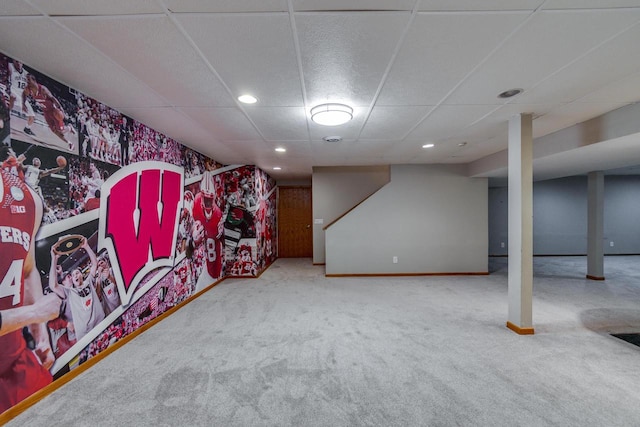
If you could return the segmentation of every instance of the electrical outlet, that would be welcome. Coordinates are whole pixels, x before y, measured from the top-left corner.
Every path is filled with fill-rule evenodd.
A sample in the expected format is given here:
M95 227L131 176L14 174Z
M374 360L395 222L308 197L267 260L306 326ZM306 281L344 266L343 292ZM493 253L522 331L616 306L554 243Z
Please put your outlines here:
M398 258L397 256L393 256L393 261L394 265L396 263L398 263Z
M610 241L610 247L614 247L614 242L612 241Z
M505 246L505 242L501 242L500 246L502 247L500 248L504 248Z

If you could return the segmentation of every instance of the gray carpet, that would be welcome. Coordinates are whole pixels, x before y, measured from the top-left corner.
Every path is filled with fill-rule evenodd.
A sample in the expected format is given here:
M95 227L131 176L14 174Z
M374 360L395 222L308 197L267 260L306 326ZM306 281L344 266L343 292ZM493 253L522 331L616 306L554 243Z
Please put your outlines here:
M312 266L310 259L280 259L257 280L227 280L143 334L13 420L8 426L121 426L548 426L640 426L640 348L608 335L610 333L640 332L640 257L606 257L605 265L606 282L587 281L585 257L535 258L534 303L535 336L518 336L505 327L507 309L506 258L491 259L491 276L368 278L325 278L322 266Z

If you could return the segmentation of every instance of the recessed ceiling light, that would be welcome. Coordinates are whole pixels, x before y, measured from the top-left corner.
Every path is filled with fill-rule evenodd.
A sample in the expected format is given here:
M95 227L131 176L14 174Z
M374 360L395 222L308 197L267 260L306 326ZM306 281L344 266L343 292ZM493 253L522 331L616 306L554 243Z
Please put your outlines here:
M276 150L274 151L279 152L286 152L286 148L282 147L278 147L274 149Z
M349 122L353 117L353 109L348 105L333 103L328 103L319 105L311 109L311 118L315 123L326 126L336 126Z
M423 144L422 148L433 148L434 146L434 144L433 143L429 143L424 145Z
M328 136L321 138L326 142L340 142L342 139L342 137L340 136Z
M248 94L243 94L245 95L242 95L237 98L240 102L248 104L253 104L257 102L258 100L257 98L253 96Z
M467 142L460 142L462 143L458 143L459 148L460 147L463 147L467 145Z
M523 89L518 88L514 88L514 89L507 90L503 92L498 95L498 98L510 98L515 96L523 92Z
M273 167L273 170L280 170L283 168L279 167Z

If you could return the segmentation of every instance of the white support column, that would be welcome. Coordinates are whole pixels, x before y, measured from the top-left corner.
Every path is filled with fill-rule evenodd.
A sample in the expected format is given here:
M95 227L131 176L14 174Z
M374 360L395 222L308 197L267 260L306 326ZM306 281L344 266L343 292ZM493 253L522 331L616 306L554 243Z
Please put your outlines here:
M588 244L588 261L587 278L593 280L604 280L604 223L603 219L604 215L604 175L602 171L588 173L588 176Z
M508 140L508 273L508 316L507 327L519 334L533 334L532 317L533 257L533 232L532 159L533 155L532 114L519 114L509 119Z

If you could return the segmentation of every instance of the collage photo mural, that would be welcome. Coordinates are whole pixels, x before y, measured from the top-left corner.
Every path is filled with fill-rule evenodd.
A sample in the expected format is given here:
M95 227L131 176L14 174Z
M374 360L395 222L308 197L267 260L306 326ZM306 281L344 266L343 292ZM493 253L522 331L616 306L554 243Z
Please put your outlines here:
M0 313L0 414L170 309L226 277L256 277L277 258L276 183L267 173L252 165L224 165L11 58L0 54Z

